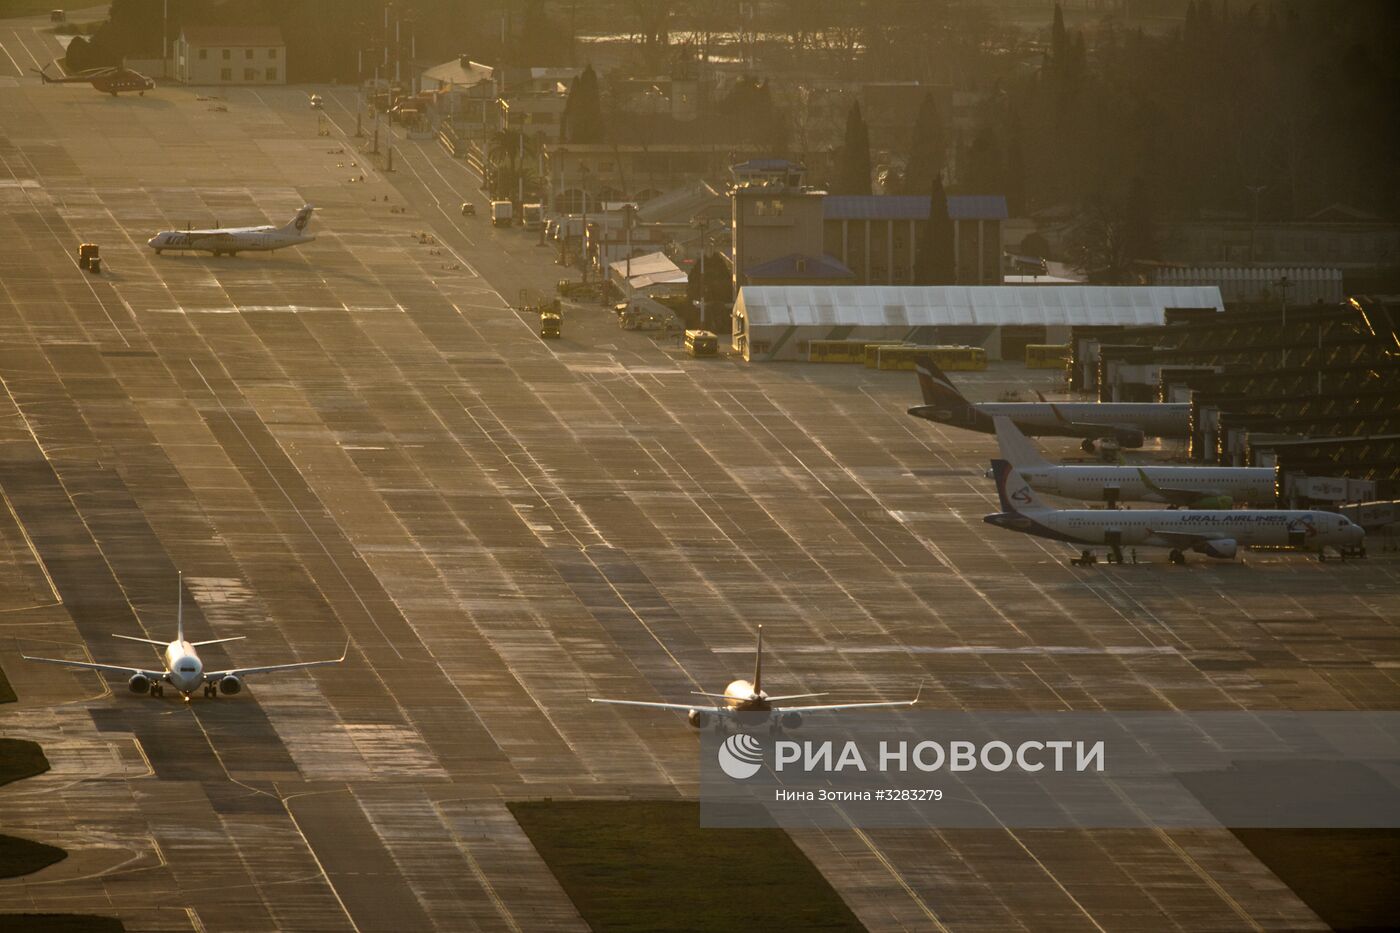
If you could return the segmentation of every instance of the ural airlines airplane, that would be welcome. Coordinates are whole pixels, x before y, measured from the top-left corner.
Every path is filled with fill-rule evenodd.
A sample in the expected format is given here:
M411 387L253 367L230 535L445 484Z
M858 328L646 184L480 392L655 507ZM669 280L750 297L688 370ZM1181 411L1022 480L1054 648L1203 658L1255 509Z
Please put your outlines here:
M313 206L307 205L301 208L292 220L282 227L269 225L250 227L160 232L148 240L148 244L158 255L165 249L178 250L208 251L217 256L224 254L233 255L240 251L269 251L296 246L315 240L315 236L305 232L314 210Z
M164 647L161 670L37 657L22 656L25 660L127 675L129 688L133 693L163 696L163 686L169 684L188 701L195 690L202 687L205 697L215 697L219 692L231 695L241 692L243 678L250 675L331 665L343 662L348 652L348 644L341 657L336 659L214 671L206 671L196 651L198 647L239 640L246 636L237 636L191 643L185 640L182 620L183 590L181 585L177 616L177 638L170 643L124 635L113 635L118 638Z
M1230 509L1237 503L1271 506L1276 500L1275 469L1254 467L1157 466L1054 464L1044 459L1036 448L1007 416L997 414L993 419L1001 454L1033 489L1043 493L1083 500L1159 502L1172 506L1200 509Z
M1184 563L1184 550L1191 550L1219 559L1234 558L1240 545L1280 546L1317 551L1321 560L1327 545L1340 551L1361 545L1365 532L1348 518L1334 513L1296 510L1228 510L1224 511L1055 509L1044 504L1012 464L1000 459L991 461L1002 511L983 517L986 523L1018 532L1081 545L1084 549L1075 563L1086 565L1094 563L1093 547L1106 545L1110 550L1110 562L1122 563L1121 548L1126 545L1170 548L1171 563Z
M925 404L907 409L909 414L935 422L989 434L994 433L993 415L1007 415L1026 435L1075 437L1084 439L1081 445L1086 452L1092 452L1094 440L1108 439L1125 448L1141 448L1145 436L1175 438L1189 436L1190 404L1168 403L1067 403L1053 402L1021 403L972 403L967 400L928 354L916 359L916 372Z
M730 682L722 694L695 691L697 695L722 701L714 704L648 702L590 697L590 702L680 711L686 712L689 724L696 729L737 721L741 715L748 724L766 714L771 727L798 728L804 714L860 708L914 706L919 696L908 701L874 702L827 705L811 705L796 707L781 707L776 704L786 701L824 696L822 693L770 696L762 690L762 625L758 629L755 669L752 682L740 679Z

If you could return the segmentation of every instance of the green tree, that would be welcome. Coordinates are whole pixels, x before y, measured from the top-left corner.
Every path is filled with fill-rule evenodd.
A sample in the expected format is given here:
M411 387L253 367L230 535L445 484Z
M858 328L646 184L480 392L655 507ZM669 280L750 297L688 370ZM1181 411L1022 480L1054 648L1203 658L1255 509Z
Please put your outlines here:
M1146 183L1141 175L1135 175L1129 185L1124 213L1124 249L1129 260L1154 259L1156 255L1153 228L1153 219L1151 199Z
M870 195L872 191L871 182L871 165L868 129L862 117L859 102L853 102L848 115L839 170L833 193L848 195Z
M985 126L977 134L967 152L966 158L967 164L966 171L962 173L963 179L962 189L971 194L1004 194L1005 180L1004 164L1000 142L994 130Z
M941 175L944 166L947 143L942 119L932 93L927 93L921 101L912 133L911 147L903 175L903 191L907 194L919 194L929 190L935 176Z
M565 142L585 144L596 144L604 141L605 131L598 78L591 64L578 76L571 87L566 101L561 130L561 134Z
M953 223L949 216L946 193L940 176L935 176L932 183L928 215L923 225L915 258L914 285L940 285L955 284L956 278L953 236Z

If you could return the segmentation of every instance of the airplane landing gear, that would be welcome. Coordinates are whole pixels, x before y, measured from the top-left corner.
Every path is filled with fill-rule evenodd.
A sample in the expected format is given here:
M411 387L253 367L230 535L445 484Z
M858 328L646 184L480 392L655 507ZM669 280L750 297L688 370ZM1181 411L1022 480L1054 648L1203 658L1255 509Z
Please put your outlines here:
M1169 554L1169 562L1178 565L1185 565L1186 561L1183 552L1179 549L1172 549Z
M1079 557L1070 560L1071 566L1092 566L1097 562L1097 558L1092 551L1084 550Z
M163 697L163 685L159 683L153 682L150 686L150 696L155 697Z
M203 689L204 696L207 698L214 698L217 694L216 684L206 683Z

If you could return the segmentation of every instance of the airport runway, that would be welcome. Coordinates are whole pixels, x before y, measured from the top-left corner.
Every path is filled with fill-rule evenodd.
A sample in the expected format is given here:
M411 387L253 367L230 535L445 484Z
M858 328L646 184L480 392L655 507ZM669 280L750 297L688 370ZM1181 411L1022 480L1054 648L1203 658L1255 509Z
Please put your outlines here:
M529 234L455 216L470 176L433 144L398 141L398 171L385 178L355 150L352 93L327 88L328 137L301 88L158 91L122 99L20 80L0 93L0 662L22 699L2 731L42 741L54 770L0 791L0 828L68 848L67 861L0 886L0 909L113 913L132 930L581 930L584 925L503 805L520 797L666 797L696 793L696 741L679 717L588 705L587 694L656 700L717 688L750 668L753 625L765 624L770 683L857 699L900 699L925 680L928 706L968 709L1377 709L1395 703L1399 574L1394 560L1334 564L1260 553L1242 563L1068 568L1065 549L982 525L995 497L982 472L994 442L905 416L917 393L911 376L850 368L692 360L642 334L619 331L603 308L570 309L563 341L545 344L502 297L562 277ZM798 842L871 930L1324 929L1298 899L1226 832L947 832L800 833ZM131 696L122 682L21 663L20 651L141 663L151 654L108 633L171 636L177 568L194 598L185 622L200 637L249 636L206 656L243 665L335 656L351 640L345 666L252 681L244 695L204 702ZM303 201L317 205L314 244L268 256L153 256L143 240L161 228L286 221ZM86 277L73 258L79 241L100 243L105 273ZM987 398L1026 375L1015 367L968 380Z

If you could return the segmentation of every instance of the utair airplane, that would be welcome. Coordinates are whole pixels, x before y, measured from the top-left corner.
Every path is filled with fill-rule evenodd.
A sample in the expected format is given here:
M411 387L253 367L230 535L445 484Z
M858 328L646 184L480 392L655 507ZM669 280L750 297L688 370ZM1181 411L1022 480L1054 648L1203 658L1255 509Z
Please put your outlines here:
M22 656L25 660L127 675L130 692L158 697L163 696L163 686L169 684L188 701L195 690L202 687L205 697L214 697L221 692L229 696L241 692L244 678L250 675L339 664L345 660L348 649L337 659L213 671L206 671L195 649L204 646L239 640L246 636L237 636L190 643L185 640L183 629L183 588L181 583L177 614L177 638L169 643L126 635L113 635L119 638L163 647L163 669L158 670L109 664L93 663L38 657Z
M811 698L826 695L821 693L770 696L762 690L762 625L758 629L755 668L752 682L740 679L730 682L722 694L695 691L696 695L721 700L717 704L663 703L589 697L592 702L687 712L688 723L698 730L709 726L732 725L741 720L749 727L755 726L755 720L767 719L770 728L795 729L800 725L804 714L861 708L913 706L919 699L918 695L907 701L875 702L787 707L776 705L789 700Z
M1155 502L1177 507L1200 509L1231 509L1235 504L1272 505L1276 500L1276 474L1274 468L1252 467L1166 466L1142 466L1107 464L1055 464L1047 461L1008 416L994 415L993 420L1002 458L1010 463L1032 488L1042 493L1083 500L1103 500L1112 506L1120 501Z
M269 251L296 246L312 241L317 237L305 232L314 209L311 205L304 205L292 220L282 227L268 225L251 227L159 232L148 240L148 245L158 254L167 249L178 250L209 251L215 256L223 254L232 255L240 251Z
M1175 438L1188 436L1190 405L1174 403L1068 403L1043 401L1034 403L969 402L927 353L916 358L915 366L924 404L907 409L909 414L935 422L990 434L994 432L992 416L1007 415L1025 434L1033 436L1060 436L1082 438L1082 449L1093 453L1095 440L1106 440L1124 448L1140 448L1145 436Z
M1093 547L1106 546L1110 551L1109 562L1122 563L1122 546L1169 547L1171 563L1184 564L1184 550L1192 550L1218 559L1234 559L1240 545L1271 546L1315 550L1323 560L1326 546L1334 547L1344 558L1347 550L1361 546L1365 531L1346 517L1335 513L1294 510L1157 510L1052 509L1041 501L1015 467L1003 459L991 461L1002 512L984 516L984 522L1006 529L1083 546L1082 554L1071 563L1082 565L1095 563Z
M156 87L152 79L131 69L114 67L101 67L83 71L57 78L51 78L44 70L30 69L41 77L42 83L89 83L95 90L115 96L121 93L134 91L143 97L146 90L150 90Z

